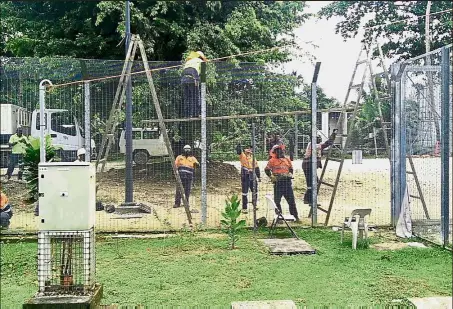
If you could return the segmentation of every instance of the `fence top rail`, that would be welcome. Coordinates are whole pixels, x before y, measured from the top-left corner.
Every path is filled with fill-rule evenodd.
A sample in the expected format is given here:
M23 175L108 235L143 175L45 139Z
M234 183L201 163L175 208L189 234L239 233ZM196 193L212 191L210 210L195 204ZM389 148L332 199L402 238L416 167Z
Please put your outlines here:
M311 114L311 110L305 110L303 111L298 111L278 112L262 113L248 114L240 115L218 116L214 116L206 117L206 120L224 120L235 119L254 118L259 117L282 116L292 115L307 114ZM168 119L164 119L164 122L181 122L200 121L202 117L194 117L190 118L182 118ZM339 112L338 109L324 109L322 110L318 110L318 112ZM150 120L142 120L142 123L156 123L160 121L156 119L152 119ZM354 109L346 109L345 112L352 112Z
M453 44L449 44L447 45L446 45L437 49L421 55L408 59L402 62L407 64L414 61L424 58L429 55L435 54L440 52L442 49L447 48L451 48L453 45Z

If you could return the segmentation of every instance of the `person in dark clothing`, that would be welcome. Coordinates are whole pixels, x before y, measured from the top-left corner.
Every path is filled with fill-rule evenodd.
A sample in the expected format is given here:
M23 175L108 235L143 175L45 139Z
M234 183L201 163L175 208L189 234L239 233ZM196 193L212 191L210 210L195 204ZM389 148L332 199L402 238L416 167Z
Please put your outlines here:
M241 145L237 145L236 149L236 153L239 155L239 159L241 163L241 176L242 198L242 212L247 213L248 198L248 194L249 190L252 191L252 203L256 206L257 200L257 194L258 186L257 184L260 180L260 170L257 162L253 155L252 146L247 146L243 151Z
M312 187L313 189L312 180L312 173L317 171L313 171L311 161L312 163L311 156L311 142L307 146L302 164L302 168L304 173L307 185L307 190L304 196L304 203L309 205L312 201ZM322 168L321 158L322 150L332 145L335 139L338 130L335 128L327 141L321 144L321 137L318 135L316 143L317 160L316 165L317 163L317 168ZM318 180L319 183L319 177Z
M274 149L275 157L271 158L268 163L265 169L266 175L270 177L272 182L274 183L274 201L276 205L280 212L282 211L281 204L281 200L284 196L289 206L290 214L294 216L298 222L299 221L292 184L293 175L293 169L292 164L290 160L284 156L284 151L280 145Z
M183 113L182 113L184 117L199 117L201 113L200 81L201 63L207 60L203 53L200 51L195 52L191 52L188 57L184 65L181 77L181 81L183 92Z
M293 161L294 159L295 148L294 139L291 135L289 138L289 142L288 144L290 160Z

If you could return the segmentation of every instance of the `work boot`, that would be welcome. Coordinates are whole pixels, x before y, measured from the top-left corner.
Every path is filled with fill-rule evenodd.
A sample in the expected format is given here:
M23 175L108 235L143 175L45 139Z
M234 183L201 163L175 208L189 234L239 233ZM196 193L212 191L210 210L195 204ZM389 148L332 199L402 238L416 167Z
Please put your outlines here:
M174 208L178 208L182 206L176 204L172 207Z
M248 210L246 209L242 209L241 213L242 211L242 214L248 214Z

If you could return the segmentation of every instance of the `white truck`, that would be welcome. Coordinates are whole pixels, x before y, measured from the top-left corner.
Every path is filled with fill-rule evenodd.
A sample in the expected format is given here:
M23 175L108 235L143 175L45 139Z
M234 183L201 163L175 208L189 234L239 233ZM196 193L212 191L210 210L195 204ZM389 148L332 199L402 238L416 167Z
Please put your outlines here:
M143 165L147 163L150 158L155 157L161 157L168 156L168 151L166 145L164 141L163 136L157 128L133 128L132 133L132 138L133 160L137 165ZM125 139L125 132L126 131L122 130L120 135L119 144L119 149L121 154L126 154Z
M51 135L53 145L61 147L59 157L64 161L74 161L76 158L76 153L79 148L85 147L85 140L82 129L78 123L77 119L67 110L61 109L46 109L44 117L46 125L46 132ZM28 111L24 108L11 104L0 104L1 108L1 129L0 142L1 150L1 163L2 167L7 167L11 149L8 143L10 136L13 135L18 127L22 127L24 131L24 135L31 136L36 138L40 138L40 127L39 123L40 115L40 111L36 110L32 112ZM91 150L92 158L96 156L95 142L91 139Z

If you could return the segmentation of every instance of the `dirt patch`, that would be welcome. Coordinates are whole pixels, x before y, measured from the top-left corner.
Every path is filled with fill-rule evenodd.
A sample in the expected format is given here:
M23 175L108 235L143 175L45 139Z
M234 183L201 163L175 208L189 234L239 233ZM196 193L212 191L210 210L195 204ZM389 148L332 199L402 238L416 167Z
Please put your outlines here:
M399 250L410 247L424 248L428 248L427 247L420 243L413 242L409 243L397 242L387 242L385 243L374 244L370 246L370 247L379 251L392 250Z

